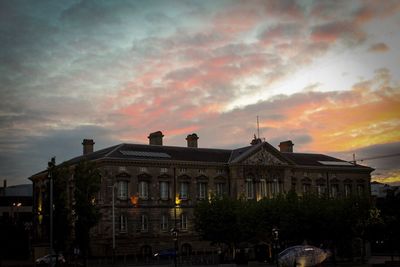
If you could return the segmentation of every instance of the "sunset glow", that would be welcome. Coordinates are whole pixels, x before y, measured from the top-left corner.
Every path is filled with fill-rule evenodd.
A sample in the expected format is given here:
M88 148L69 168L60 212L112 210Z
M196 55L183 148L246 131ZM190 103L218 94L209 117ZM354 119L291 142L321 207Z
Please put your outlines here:
M9 180L10 184L25 183L28 176L43 169L50 158L56 155L58 163L80 154L82 138L94 138L97 149L120 143L146 143L149 132L161 130L165 136L164 145L185 146L185 137L194 132L199 134L199 147L233 148L247 146L256 132L256 117L259 116L261 137L276 147L280 141L293 140L296 152L327 153L350 161L354 152L359 159L388 155L400 150L400 13L400 1L297 1L293 0L207 1L109 1L72 0L63 2L9 1L0 2L0 33L1 37L0 86L3 101L0 107L0 160L0 178ZM383 182L400 183L399 156L391 158L359 162L377 169L372 178Z

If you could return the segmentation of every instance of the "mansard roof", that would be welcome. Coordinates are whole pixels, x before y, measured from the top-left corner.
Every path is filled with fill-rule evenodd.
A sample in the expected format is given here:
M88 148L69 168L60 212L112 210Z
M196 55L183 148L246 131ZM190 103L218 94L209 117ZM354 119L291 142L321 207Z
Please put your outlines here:
M329 167L352 168L360 168L372 171L373 169L362 165L350 163L350 162L322 154L303 153L281 152L285 157L289 159L297 165L305 166L322 167Z
M263 142L258 144L235 149L196 148L190 147L184 147L157 145L137 144L128 144L124 143L106 148L84 155L76 157L62 163L61 165L73 165L82 160L129 160L133 161L137 160L144 161L176 161L206 163L229 164L239 164L249 158L262 149L266 150L281 161L293 166L311 166L335 168L354 168L372 171L374 169L357 164L354 165L342 160L322 154L295 153L281 152L267 142ZM45 170L33 176L47 172Z

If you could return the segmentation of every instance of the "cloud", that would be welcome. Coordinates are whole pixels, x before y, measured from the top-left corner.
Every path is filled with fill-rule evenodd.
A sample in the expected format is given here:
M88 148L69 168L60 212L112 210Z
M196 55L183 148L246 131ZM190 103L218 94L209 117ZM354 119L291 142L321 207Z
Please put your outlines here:
M386 52L390 49L389 48L385 43L377 43L372 45L371 45L368 50L368 51L378 53Z
M347 43L351 43L358 44L364 41L366 37L365 33L355 24L350 21L334 21L331 22L320 24L313 27L311 35L312 40L316 42L321 42L334 43L338 41L338 40L342 40Z

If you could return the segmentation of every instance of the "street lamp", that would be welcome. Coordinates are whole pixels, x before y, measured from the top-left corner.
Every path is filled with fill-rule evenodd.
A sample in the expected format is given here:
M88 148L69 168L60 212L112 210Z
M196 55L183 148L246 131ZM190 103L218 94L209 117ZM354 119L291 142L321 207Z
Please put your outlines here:
M278 257L279 241L279 229L275 227L273 228L272 229L273 245L275 257L277 267L278 265Z
M114 182L112 186L107 186L110 188L112 188L112 243L113 257L113 261L114 263L115 251L115 191L115 184Z

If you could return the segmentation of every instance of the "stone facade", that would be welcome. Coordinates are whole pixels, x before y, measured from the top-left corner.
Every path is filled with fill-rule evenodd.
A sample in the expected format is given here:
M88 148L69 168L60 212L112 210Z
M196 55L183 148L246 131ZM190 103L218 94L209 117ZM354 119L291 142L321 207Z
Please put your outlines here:
M345 197L355 194L369 195L370 174L373 169L348 163L325 155L311 154L301 154L278 150L266 142L254 141L252 146L231 150L197 148L197 144L191 144L187 147L174 147L162 146L162 132L156 132L157 142L151 139L156 135L150 134L150 145L122 144L78 157L67 162L71 166L84 159L97 160L101 175L101 188L95 202L102 215L100 222L91 232L92 252L95 256L111 256L113 252L113 234L115 234L115 255L138 255L146 257L157 251L173 248L174 242L171 233L172 228L178 230L179 248L182 254L210 251L214 249L208 243L201 240L194 228L193 209L198 202L211 196L227 195L234 198L244 198L249 200L258 200L268 198L294 190L300 195L311 193L328 195L332 197ZM36 198L34 210L39 211L38 197L43 198L42 194L46 191L46 171L29 178L33 181ZM194 133L196 143L198 138Z

